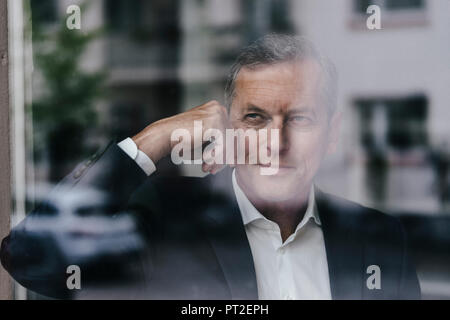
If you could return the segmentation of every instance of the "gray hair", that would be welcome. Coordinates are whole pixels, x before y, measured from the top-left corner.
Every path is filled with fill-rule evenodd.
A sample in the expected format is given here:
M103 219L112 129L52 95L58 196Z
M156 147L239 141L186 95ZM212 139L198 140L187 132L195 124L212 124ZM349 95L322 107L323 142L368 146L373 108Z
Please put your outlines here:
M299 60L312 59L318 63L322 71L322 84L321 95L331 115L336 110L337 100L337 72L335 66L328 58L321 55L312 42L303 37L290 35L276 34L269 34L257 40L248 46L242 49L236 60L232 66L228 75L225 90L225 101L226 107L230 110L235 94L235 82L239 72L244 67L253 69L259 66L270 65L285 62Z

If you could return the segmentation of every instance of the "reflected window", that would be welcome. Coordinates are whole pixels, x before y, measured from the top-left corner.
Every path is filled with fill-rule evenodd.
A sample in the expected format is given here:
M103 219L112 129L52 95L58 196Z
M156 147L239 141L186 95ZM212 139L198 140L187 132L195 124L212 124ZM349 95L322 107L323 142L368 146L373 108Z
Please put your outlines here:
M104 2L105 15L109 29L113 32L118 33L127 33L131 35L139 41L147 41L153 39L169 42L174 41L178 41L179 35L179 19L178 15L179 5L178 0L155 0L151 1L135 0L109 0Z
M32 14L32 18L35 23L42 24L49 24L57 22L57 0L31 0L30 2Z
M128 30L131 28L135 28L142 23L141 16L143 1L139 0L134 0L130 1L124 0L109 0L105 2L105 6L106 16L109 28L113 31L123 31Z
M378 5L382 10L384 9L392 11L403 10L419 10L425 7L425 0L354 0L354 10L359 13L365 14L367 9L371 5Z
M375 5L379 6L381 14L381 29L398 28L421 27L429 25L429 21L426 2L425 0L353 0L353 9L350 16L350 26L352 29L363 30L369 30L366 25L366 20L369 15L367 12L367 8L371 5Z
M428 142L426 126L427 119L428 103L426 96L419 95L402 98L390 98L359 99L356 103L360 119L360 141L365 150L370 151L387 147L398 150L404 150L426 146Z

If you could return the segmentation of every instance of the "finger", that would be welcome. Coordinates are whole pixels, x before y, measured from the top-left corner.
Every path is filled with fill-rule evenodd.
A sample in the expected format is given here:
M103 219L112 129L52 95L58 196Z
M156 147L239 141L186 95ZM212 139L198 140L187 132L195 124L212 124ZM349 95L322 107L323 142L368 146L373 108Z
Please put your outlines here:
M205 163L203 163L202 166L202 171L206 173L211 171L213 167L213 165L209 165Z
M211 171L209 172L214 175L221 171L222 170L227 166L224 165L214 165Z

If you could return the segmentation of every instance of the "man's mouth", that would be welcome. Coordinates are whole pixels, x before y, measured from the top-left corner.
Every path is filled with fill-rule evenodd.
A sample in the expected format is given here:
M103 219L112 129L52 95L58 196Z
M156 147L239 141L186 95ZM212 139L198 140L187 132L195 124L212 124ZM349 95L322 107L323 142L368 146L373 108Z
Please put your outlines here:
M268 164L258 164L258 166L266 168L271 168L288 169L293 169L297 168L294 166L286 165L282 164L270 163Z
M263 175L272 176L283 176L293 174L293 173L296 169L296 167L288 165L280 164L282 165L272 164L260 164L258 165L260 169L270 170L270 173L263 174Z

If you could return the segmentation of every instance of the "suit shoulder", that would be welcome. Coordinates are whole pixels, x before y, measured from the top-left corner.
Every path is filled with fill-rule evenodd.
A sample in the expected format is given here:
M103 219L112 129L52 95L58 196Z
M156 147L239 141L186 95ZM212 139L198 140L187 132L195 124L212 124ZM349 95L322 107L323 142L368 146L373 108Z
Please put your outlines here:
M364 230L375 233L379 235L381 234L394 236L403 238L404 231L401 223L399 219L393 215L361 204L338 196L322 192L320 196L324 197L329 204L329 206L343 213L347 216L353 216L361 224L363 224Z

